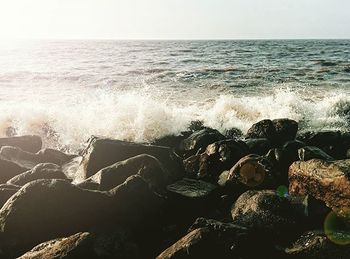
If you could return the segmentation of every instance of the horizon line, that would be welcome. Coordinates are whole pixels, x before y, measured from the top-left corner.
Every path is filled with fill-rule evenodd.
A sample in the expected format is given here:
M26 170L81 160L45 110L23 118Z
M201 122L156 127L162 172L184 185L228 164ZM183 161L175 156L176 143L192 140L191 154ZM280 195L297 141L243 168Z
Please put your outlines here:
M10 38L0 39L4 41L76 41L82 40L87 41L259 41L278 40L282 41L293 40L350 40L350 37L346 38L330 38L332 37L326 38L319 37L301 38L244 38L192 38L194 39L188 38L90 38L85 38Z

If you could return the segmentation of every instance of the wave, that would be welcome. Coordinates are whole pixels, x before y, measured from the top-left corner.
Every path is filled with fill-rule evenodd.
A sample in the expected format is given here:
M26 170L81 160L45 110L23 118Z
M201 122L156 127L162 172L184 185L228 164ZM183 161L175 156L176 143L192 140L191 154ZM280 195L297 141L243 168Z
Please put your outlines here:
M82 148L86 140L92 135L99 135L131 141L148 142L156 138L172 134L177 134L186 129L191 120L202 120L205 125L224 131L233 127L239 128L244 132L254 123L262 119L270 118L271 119L287 117L298 121L302 130L337 129L345 129L349 126L350 110L350 96L344 93L324 94L308 98L308 94L302 91L293 91L286 89L275 90L271 95L242 96L225 93L218 96L198 96L194 95L190 96L185 91L182 96L179 91L173 94L177 97L166 98L170 93L159 89L150 89L134 91L116 91L112 89L77 89L73 91L62 91L50 95L46 92L33 94L31 99L14 100L9 97L0 99L0 108L2 112L0 116L0 135L5 136L9 134L37 134L42 137L46 146L57 148L70 152L76 152Z

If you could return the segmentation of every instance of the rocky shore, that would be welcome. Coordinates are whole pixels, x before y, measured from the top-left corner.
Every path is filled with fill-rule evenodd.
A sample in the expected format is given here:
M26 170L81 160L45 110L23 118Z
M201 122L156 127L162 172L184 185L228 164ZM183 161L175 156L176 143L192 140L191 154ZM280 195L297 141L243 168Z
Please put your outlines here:
M151 144L129 142L92 136L81 154L66 154L58 150L43 148L41 139L37 136L17 136L0 139L0 258L161 258L232 258L247 259L254 258L274 259L315 258L343 259L350 258L350 132L329 131L313 132L298 132L298 122L288 119L262 120L255 124L244 134L235 128L223 133L207 127L198 121L192 122L187 131L178 136L167 136L156 140Z

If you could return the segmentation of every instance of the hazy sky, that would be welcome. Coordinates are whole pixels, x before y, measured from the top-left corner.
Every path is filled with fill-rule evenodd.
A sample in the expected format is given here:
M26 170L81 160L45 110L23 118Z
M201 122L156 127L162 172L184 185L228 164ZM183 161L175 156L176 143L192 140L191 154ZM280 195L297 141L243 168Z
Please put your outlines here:
M350 0L0 0L0 38L90 38L135 39L226 39L257 38L350 38Z

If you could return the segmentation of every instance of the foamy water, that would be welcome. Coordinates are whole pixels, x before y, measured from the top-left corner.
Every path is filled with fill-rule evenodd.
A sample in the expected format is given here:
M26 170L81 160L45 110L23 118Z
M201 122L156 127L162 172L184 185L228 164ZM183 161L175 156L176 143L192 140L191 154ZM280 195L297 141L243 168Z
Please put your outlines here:
M37 134L42 136L46 146L56 147L73 152L81 149L90 135L100 135L121 139L146 142L165 135L177 134L186 129L191 120L203 120L205 124L223 131L236 126L244 131L260 119L288 117L299 121L301 128L306 130L331 129L345 130L349 127L350 109L350 66L349 41L325 42L321 41L299 42L190 42L72 42L36 42L12 44L0 47L0 136L11 133L21 134Z

